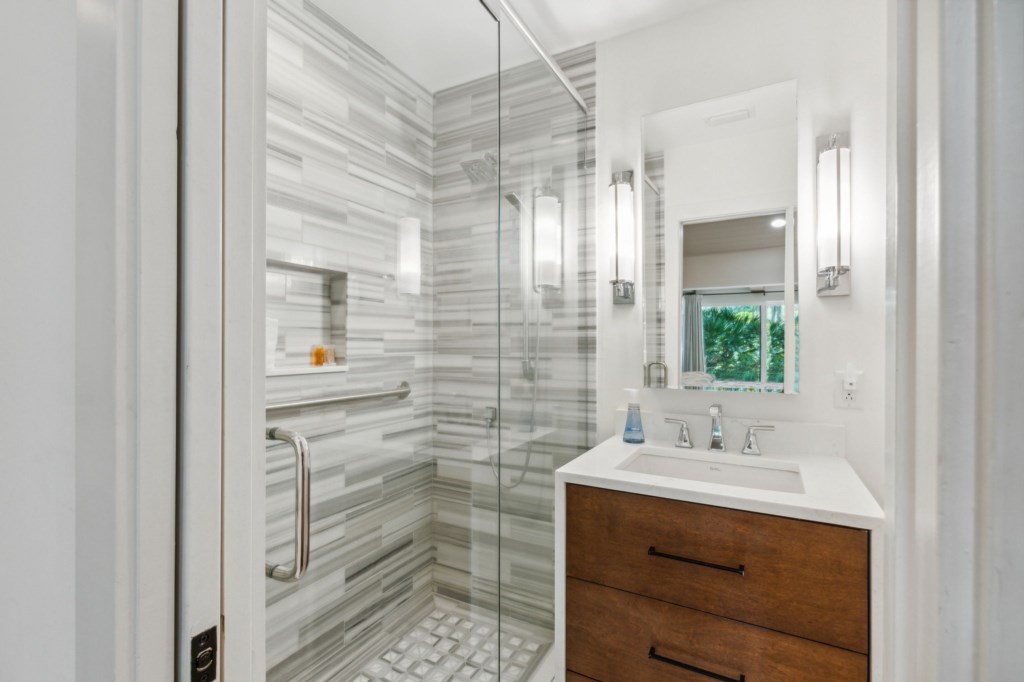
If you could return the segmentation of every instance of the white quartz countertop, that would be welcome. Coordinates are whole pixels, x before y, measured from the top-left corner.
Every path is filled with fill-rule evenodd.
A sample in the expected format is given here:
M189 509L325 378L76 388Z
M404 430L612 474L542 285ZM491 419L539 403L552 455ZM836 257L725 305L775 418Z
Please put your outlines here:
M620 435L608 439L556 471L557 484L579 484L647 495L864 529L882 528L884 517L881 508L843 456L835 453L821 454L804 453L794 454L774 452L769 456L756 456L711 452L697 447L693 449L675 448L672 440L652 440L640 445L624 443ZM799 468L804 492L785 492L623 470L619 468L641 452L651 452L663 457L680 457L705 462L793 470ZM759 471L755 469L749 475L756 477Z

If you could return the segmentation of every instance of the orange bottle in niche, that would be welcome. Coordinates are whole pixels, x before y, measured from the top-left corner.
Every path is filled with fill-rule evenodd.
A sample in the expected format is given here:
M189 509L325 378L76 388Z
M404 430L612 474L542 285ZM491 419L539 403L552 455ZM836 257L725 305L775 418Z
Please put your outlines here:
M326 352L324 347L320 345L317 345L312 347L311 358L311 364L315 367L320 367L325 365L326 359Z

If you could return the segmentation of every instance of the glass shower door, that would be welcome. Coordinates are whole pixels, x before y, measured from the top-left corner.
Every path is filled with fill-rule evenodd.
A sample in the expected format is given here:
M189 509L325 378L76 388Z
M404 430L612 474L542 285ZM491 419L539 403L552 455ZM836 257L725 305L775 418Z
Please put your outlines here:
M499 537L498 583L501 637L502 680L550 680L556 675L550 655L554 623L554 471L587 449L594 433L595 396L592 370L594 358L594 227L587 211L593 196L593 178L587 152L591 121L553 72L509 21L501 24L500 115L501 217L499 242L500 448L498 479ZM581 81L593 83L593 46L561 55L559 61Z

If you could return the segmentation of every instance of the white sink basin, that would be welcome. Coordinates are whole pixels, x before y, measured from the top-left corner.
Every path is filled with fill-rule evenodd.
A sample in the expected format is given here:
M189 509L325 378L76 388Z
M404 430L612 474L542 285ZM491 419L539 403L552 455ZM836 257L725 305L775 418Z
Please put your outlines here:
M795 493L805 493L799 465L790 461L767 460L752 456L743 457L710 453L687 453L663 449L641 448L616 468L624 471L772 491Z

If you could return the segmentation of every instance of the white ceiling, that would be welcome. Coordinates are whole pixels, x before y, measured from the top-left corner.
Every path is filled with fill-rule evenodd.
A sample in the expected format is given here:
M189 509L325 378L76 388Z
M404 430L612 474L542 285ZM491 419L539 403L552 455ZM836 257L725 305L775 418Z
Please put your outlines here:
M477 0L313 0L313 2L430 92L435 92L497 72L497 31L495 21Z
M708 5L719 0L508 0L545 47L552 54L590 42L599 41L628 33L638 29L656 24Z
M497 69L497 33L494 21L477 0L312 0L316 4L432 93L494 73ZM602 40L660 22L711 3L716 0L508 0L550 54L591 42ZM502 41L502 67L506 68L534 59L534 54L525 41L514 40L506 33Z
M704 223L687 224L683 233L683 252L687 257L717 253L730 253L741 251L785 246L786 229L770 227L771 220L778 218L786 219L785 212L755 216L751 216Z

